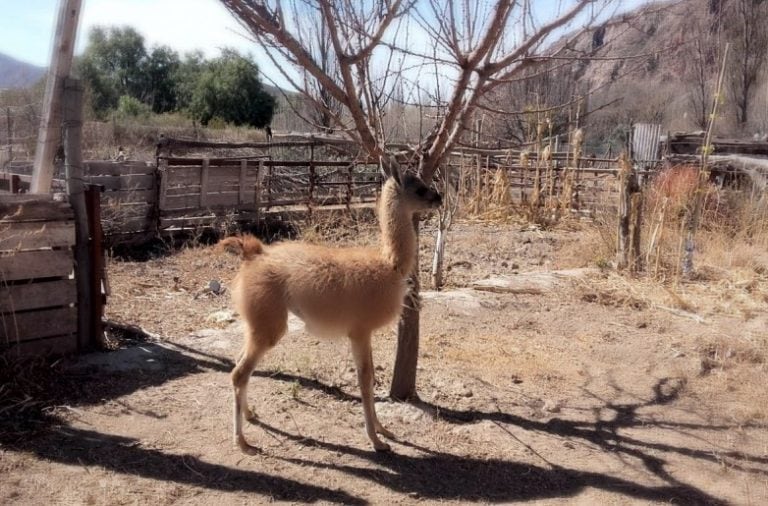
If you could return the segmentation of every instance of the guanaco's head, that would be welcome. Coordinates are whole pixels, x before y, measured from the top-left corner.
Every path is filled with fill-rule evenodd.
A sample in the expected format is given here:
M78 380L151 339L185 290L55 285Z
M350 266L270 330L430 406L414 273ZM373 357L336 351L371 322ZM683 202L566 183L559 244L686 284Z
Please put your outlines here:
M439 208L442 204L442 196L435 190L426 185L421 178L408 173L402 174L396 170L390 174L384 189L393 193L397 200L399 205L409 212L414 213L431 209Z

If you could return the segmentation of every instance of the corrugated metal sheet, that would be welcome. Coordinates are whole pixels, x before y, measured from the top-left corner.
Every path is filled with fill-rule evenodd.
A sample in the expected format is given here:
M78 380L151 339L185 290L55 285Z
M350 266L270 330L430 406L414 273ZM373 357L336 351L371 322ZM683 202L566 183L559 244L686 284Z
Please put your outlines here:
M632 140L632 158L636 165L642 168L647 168L653 165L658 161L660 154L659 140L662 132L662 126L659 124L638 123L633 125Z

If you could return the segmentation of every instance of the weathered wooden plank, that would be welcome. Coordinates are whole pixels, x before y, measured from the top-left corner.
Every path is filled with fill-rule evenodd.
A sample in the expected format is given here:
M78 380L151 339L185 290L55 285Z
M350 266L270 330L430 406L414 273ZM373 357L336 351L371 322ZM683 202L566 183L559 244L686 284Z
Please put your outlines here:
M191 217L187 216L181 217L162 217L160 221L160 229L177 228L184 228L209 225L219 219L219 217L211 215L213 216L195 216Z
M199 185L189 187L185 186L183 187L179 186L166 189L165 197L180 196L197 196L199 202L199 198L200 190Z
M110 206L118 204L150 204L155 202L157 198L157 192L154 188L147 190L125 190L105 192L101 195L102 205L105 206Z
M41 282L18 285L8 285L0 286L0 313L4 313L49 308L68 305L77 302L76 287L74 279L64 279L60 280Z
M54 197L50 194L37 194L33 195L27 194L6 194L1 196L0 197L0 203L11 204L25 204L31 202L52 202Z
M166 197L164 207L160 210L169 211L187 209L208 209L224 207L238 207L239 192L226 192L224 193L208 193L205 197L205 205L201 206L201 194L181 195L170 195Z
M73 333L77 330L77 307L64 307L53 309L38 310L26 312L6 313L0 314L0 343L5 344Z
M74 222L61 221L45 222L24 222L0 225L0 252L5 252L13 250L24 250L44 248L70 246L75 243L75 227Z
M206 157L203 161L201 169L200 188L200 200L199 198L200 207L203 208L207 207L208 180L209 165L209 161Z
M46 199L20 199L16 201L10 197L18 197L15 195L2 195L0 198L0 223L19 222L26 221L47 220L56 221L60 220L64 221L73 219L73 212L68 202L56 202Z
M244 204L246 200L246 189L247 167L247 161L242 159L239 171L239 189L239 195L238 204Z
M139 226L143 229L149 226L153 213L153 209L148 206L138 207L120 209L114 213L102 213L102 227L111 231L129 228L134 229Z
M146 175L129 175L113 176L109 175L103 176L86 176L85 181L90 184L103 186L105 190L142 190L155 189L156 181L154 174L148 174Z
M177 186L186 186L193 185L198 186L200 185L201 171L201 167L169 167L166 172L165 176L167 179L167 184L169 188Z
M162 159L167 163L169 167L182 166L201 166L202 164L203 158L178 158L171 157ZM209 167L239 166L241 162L242 158L209 158ZM259 160L258 158L246 158L248 164L254 166L258 164Z
M58 355L64 355L74 353L77 349L77 337L74 333L67 335L51 337L36 340L13 343L8 347L4 349L0 344L0 355L8 357L24 357Z
M237 181L240 173L241 165L239 162L237 166L212 167L208 163L209 172L210 170L209 179L211 181L215 181L219 182L224 181Z
M147 232L153 229L154 223L152 219L148 216L146 217L137 217L125 218L118 221L112 221L104 222L103 226L105 234L112 235L122 233Z
M116 176L129 175L154 174L155 168L152 164L138 161L121 162L105 161L85 161L85 174L92 176Z
M13 281L39 278L58 277L68 277L73 271L73 255L71 249L60 250L24 251L0 256L0 274L5 281Z

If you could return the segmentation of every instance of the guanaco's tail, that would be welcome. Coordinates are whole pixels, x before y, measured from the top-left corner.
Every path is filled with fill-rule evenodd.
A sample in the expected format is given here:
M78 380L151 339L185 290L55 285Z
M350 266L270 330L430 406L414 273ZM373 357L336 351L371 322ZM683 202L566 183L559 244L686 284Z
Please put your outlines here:
M238 253L243 260L252 260L255 256L263 253L263 244L260 240L249 234L245 234L246 235L228 237L224 239L217 244L217 249Z

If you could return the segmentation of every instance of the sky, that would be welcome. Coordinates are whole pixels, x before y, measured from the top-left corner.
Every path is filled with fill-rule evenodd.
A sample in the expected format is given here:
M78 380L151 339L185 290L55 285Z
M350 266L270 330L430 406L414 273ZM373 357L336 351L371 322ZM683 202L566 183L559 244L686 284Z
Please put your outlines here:
M148 47L155 45L167 45L181 53L199 49L209 56L216 56L221 48L229 47L255 55L264 73L276 80L278 85L283 85L278 72L261 52L254 42L248 40L246 32L218 0L84 0L75 53L82 52L91 27L98 25L130 25L137 29L145 38ZM46 66L50 57L52 37L59 0L0 0L0 52L20 60L40 66ZM563 4L565 0L535 0L535 8L541 12L553 11ZM620 10L628 10L645 0L619 0Z
M244 37L245 31L217 0L82 0L82 7L76 52L82 52L90 29L97 25L129 25L135 27L147 39L148 45L167 45L182 53L200 48L209 56L217 55L221 47L234 47L245 52L252 51L256 45ZM26 62L41 66L46 65L50 57L52 37L59 0L0 0L0 52Z

